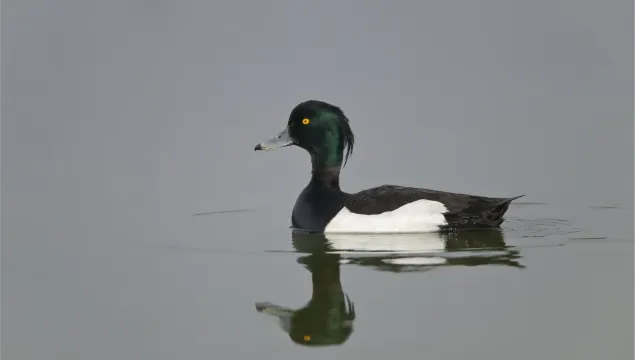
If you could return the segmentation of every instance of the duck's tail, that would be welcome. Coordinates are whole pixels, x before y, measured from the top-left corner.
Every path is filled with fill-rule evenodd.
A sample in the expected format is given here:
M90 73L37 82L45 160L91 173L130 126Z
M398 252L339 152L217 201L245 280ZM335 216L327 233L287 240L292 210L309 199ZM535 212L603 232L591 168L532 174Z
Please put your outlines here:
M495 203L483 214L488 223L489 221L492 225L497 227L501 225L505 220L504 215L507 211L511 202L515 200L524 196L524 194L522 195L510 198L505 198Z
M448 213L444 214L448 223L447 229L468 229L491 228L498 228L505 220L504 215L507 211L511 202L525 195L521 195L516 197L506 198L483 198L483 201L476 205L457 213Z

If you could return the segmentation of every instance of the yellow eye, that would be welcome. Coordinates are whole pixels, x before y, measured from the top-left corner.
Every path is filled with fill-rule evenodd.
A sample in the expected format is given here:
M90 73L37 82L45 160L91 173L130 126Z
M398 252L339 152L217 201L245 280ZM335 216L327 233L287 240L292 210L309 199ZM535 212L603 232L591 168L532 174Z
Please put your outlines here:
M310 121L308 118L304 118L302 121L302 124L307 125L311 122Z

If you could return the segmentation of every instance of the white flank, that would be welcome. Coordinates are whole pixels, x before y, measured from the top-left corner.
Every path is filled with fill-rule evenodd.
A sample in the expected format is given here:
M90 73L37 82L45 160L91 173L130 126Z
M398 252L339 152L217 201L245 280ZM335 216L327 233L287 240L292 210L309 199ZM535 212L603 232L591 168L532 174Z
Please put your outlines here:
M365 215L352 213L345 206L327 225L323 233L415 233L434 232L438 231L440 226L447 225L447 221L443 215L443 213L447 212L447 208L440 202L427 200L418 200L400 207L394 210L374 215Z

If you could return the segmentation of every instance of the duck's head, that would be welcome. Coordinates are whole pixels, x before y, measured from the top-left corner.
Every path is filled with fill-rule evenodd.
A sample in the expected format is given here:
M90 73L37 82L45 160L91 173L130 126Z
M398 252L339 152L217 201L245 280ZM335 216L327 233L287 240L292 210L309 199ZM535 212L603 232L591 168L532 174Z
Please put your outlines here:
M292 145L300 147L306 150L310 153L314 167L338 167L342 165L342 160L346 161L352 152L354 143L354 136L349 124L349 120L340 108L325 102L316 100L309 100L299 104L291 111L286 128L272 139L264 141L256 145L254 150L272 150ZM344 158L345 149L346 153Z

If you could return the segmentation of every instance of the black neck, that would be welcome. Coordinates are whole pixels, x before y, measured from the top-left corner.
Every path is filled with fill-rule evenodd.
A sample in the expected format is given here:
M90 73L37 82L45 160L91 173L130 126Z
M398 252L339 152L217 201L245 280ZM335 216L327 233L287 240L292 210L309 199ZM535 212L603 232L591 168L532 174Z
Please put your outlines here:
M314 163L312 171L311 184L322 187L326 187L326 188L339 191L340 187L339 182L340 168L339 166L331 167L322 166L316 167Z

